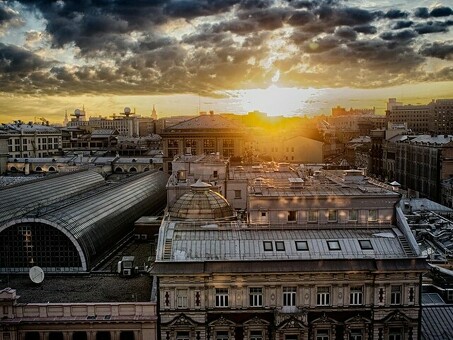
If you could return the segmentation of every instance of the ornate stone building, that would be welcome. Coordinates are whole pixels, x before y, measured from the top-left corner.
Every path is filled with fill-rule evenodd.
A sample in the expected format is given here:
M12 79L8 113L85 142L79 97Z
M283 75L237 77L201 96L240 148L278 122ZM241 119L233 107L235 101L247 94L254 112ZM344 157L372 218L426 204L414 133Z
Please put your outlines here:
M253 339L316 340L345 339L414 340L418 338L418 327L420 320L420 275L426 270L425 259L421 257L416 243L400 211L394 206L400 198L398 194L372 184L358 172L348 171L341 176L317 172L315 176L299 179L259 180L250 181L247 196L247 218L240 221L229 203L218 193L212 191L209 184L199 182L192 185L192 191L184 194L170 206L160 228L154 272L159 281L159 296L160 334L162 339Z

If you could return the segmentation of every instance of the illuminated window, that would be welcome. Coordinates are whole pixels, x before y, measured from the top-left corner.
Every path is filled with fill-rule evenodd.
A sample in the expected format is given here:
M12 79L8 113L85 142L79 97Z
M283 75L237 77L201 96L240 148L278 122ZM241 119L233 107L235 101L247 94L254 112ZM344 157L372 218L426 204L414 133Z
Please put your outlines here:
M308 246L308 242L306 241L295 241L296 249L298 251L307 251L309 250Z
M263 305L263 289L259 287L253 287L249 288L249 301L250 307L259 307Z

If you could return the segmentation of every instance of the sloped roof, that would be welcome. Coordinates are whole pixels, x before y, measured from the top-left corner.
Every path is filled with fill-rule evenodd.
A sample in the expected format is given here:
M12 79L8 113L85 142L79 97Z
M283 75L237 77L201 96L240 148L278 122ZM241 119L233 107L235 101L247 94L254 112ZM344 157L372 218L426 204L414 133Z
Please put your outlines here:
M237 123L221 116L217 115L201 115L196 117L192 118L172 126L168 127L167 130L204 130L208 129L210 130L214 129L219 130L225 130L238 129L242 127Z
M453 339L453 305L445 305L441 306L424 306L422 309L421 336L421 340L446 339Z

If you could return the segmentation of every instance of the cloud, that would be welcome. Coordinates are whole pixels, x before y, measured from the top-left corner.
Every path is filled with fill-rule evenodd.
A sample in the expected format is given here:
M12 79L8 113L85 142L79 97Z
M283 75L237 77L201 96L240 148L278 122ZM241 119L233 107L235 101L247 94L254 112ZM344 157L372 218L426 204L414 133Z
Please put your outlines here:
M392 9L390 10L384 14L384 18L393 19L398 19L407 18L409 14L407 12L399 10L400 9Z
M435 42L426 44L421 47L420 52L423 56L433 57L446 60L453 60L453 41L447 41L443 42Z
M14 27L18 27L23 26L25 22L18 12L13 9L9 7L4 3L0 3L0 35L3 35L9 28Z
M8 91L75 94L90 93L122 94L181 93L201 93L214 96L225 90L268 86L276 72L280 72L279 84L289 86L339 86L372 87L420 81L429 75L424 64L429 57L451 60L451 41L429 42L431 33L448 32L453 20L448 19L449 7L437 7L431 10L422 6L410 12L396 6L391 10L372 10L354 7L351 1L335 0L298 1L292 0L146 0L78 1L16 0L45 22L45 32L28 31L23 46L1 45L0 68L8 71L0 75L0 81L6 82ZM46 60L43 55L56 55L58 50L59 62ZM2 15L0 6L0 22L10 23L12 19ZM24 13L9 13L16 18L26 18ZM74 54L65 60L62 51ZM41 41L39 55L34 47Z
M26 73L35 71L49 66L53 62L46 61L37 55L19 47L12 45L7 45L0 42L0 73L17 74Z
M432 10L431 9L430 16L433 17L442 17L449 16L453 14L453 10L449 7L437 7Z

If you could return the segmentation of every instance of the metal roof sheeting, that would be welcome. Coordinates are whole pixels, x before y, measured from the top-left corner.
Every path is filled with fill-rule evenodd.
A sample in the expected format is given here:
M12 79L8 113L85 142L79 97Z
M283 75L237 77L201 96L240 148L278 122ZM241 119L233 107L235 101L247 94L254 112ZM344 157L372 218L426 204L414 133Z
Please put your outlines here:
M446 306L437 306L423 307L422 310L421 337L422 340L448 340L453 339L453 305L448 305Z
M89 268L93 261L133 230L133 222L145 214L151 213L164 207L166 200L165 184L169 176L164 173L156 170L136 175L117 183L107 183L103 186L95 188L91 191L83 192L77 195L72 195L67 199L47 205L42 209L37 209L19 218L9 222L9 226L20 223L42 223L51 225L63 231L78 244L84 254Z
M178 222L175 221L161 227L159 241L167 240L167 244L171 241L171 254L157 254L157 260L167 259L171 261L226 261L251 260L300 259L304 260L321 259L358 259L365 258L382 259L415 257L415 254L407 254L399 239L400 234L397 229L391 227L385 228L380 227L337 229L297 229L291 228L281 229L247 229L234 227L229 223L226 229L219 223L215 222L211 225L194 228L178 228ZM297 250L295 241L307 241L308 250ZM359 240L369 240L373 249L362 249ZM329 249L328 241L337 241L341 249L337 250ZM264 250L264 242L272 242L272 250ZM277 242L282 242L285 250L277 250ZM162 250L166 249L162 246L158 248Z
M93 171L81 171L72 173L46 177L41 178L35 181L26 182L13 186L0 188L0 226L4 223L11 219L21 217L37 207L50 205L51 203L56 202L73 195L101 185L105 183L104 178L100 174Z

